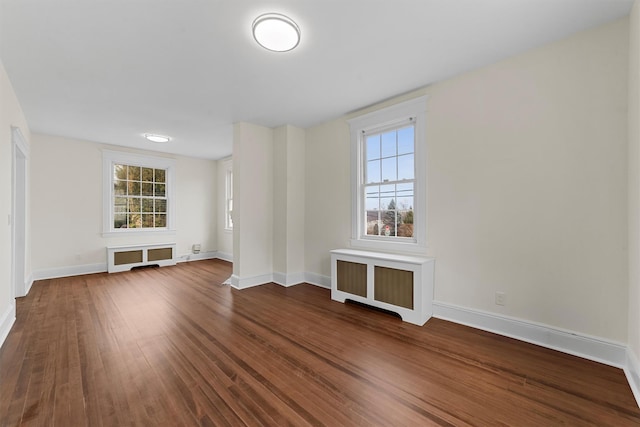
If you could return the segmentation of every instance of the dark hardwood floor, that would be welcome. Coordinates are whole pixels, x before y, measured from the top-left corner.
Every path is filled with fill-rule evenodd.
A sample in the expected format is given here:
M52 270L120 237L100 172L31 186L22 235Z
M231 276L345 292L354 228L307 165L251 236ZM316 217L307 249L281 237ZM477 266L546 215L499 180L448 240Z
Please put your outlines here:
M401 322L398 318L362 307L330 301L329 290L305 284L287 288L272 284L240 291L220 284L231 274L231 265L216 259L116 274L97 274L36 282L27 297L18 300L18 319L0 352L0 425L63 426L155 426L320 425L335 426L506 425L527 426L584 425L615 426L640 425L640 414L622 370L437 319L430 319L423 328Z

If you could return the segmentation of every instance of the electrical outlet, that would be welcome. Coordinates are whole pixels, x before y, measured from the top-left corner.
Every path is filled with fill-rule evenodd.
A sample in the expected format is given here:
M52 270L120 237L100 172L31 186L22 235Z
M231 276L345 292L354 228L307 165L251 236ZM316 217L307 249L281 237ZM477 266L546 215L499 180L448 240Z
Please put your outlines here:
M504 292L496 292L495 295L495 304L503 306L506 305L506 293Z

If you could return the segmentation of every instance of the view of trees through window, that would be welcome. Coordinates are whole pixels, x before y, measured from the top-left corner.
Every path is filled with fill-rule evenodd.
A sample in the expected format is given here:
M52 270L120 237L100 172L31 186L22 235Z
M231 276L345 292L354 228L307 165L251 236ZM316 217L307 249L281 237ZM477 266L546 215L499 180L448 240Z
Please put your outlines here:
M373 236L405 237L413 238L413 216L415 175L414 160L414 126L410 125L377 133L366 135L364 147L366 164L365 169L365 182L364 189L366 218L365 222L366 230L366 235Z
M113 169L113 190L114 228L167 228L167 222L166 169L158 169L120 164L114 164Z

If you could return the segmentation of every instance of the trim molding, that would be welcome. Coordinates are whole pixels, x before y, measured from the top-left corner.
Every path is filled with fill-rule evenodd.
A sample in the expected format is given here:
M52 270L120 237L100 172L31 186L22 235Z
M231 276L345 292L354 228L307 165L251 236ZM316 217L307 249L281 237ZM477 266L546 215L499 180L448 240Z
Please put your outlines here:
M452 305L441 302L433 301L433 316L439 318L512 338L538 345L623 369L627 363L627 347L623 344L570 331L558 329L545 325L514 318Z
M107 272L107 263L99 263L95 264L89 264L73 266L42 269L34 271L31 276L32 281L65 277L106 272Z
M626 355L626 367L624 368L624 372L637 404L640 408L640 364L636 356L631 349L627 348Z
M216 251L216 258L224 260L229 262L233 262L233 254L222 252L218 251L217 253Z
M311 284L317 286L328 289L331 289L331 277L309 272L305 272L305 283Z
M25 296L29 294L31 288L34 282L33 273L30 273L27 277L25 281Z
M196 254L190 253L181 255L177 257L176 262L178 263L194 261L200 260L213 259L218 257L217 251L209 251L207 252L203 252Z
M307 272L299 272L287 274L278 272L273 272L273 273L249 277L239 277L236 275L231 275L231 286L237 289L243 289L268 283L275 283L284 287L288 287L303 283L306 283L325 288L330 289L331 285L331 278L329 277Z
M240 277L236 275L231 275L231 286L237 289L244 289L256 286L273 282L273 274L266 274L262 275L248 277Z
M305 281L305 273L303 272L291 273L287 274L278 272L273 272L273 282L282 286L288 287L306 282Z
M16 320L16 306L15 299L12 299L12 302L2 315L0 319L0 347L3 345L10 331Z

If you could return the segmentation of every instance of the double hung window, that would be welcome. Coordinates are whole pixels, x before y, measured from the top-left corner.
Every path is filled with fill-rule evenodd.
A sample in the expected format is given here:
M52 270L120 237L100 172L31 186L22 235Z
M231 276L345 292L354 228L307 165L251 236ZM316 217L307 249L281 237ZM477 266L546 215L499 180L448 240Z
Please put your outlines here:
M349 120L352 144L352 246L376 249L389 249L401 251L420 252L426 248L426 141L425 130L426 100L424 96Z
M173 208L174 200L173 196L175 160L171 159L137 155L121 152L105 151L103 152L104 210L103 233L152 232L157 232L173 230L174 219Z

